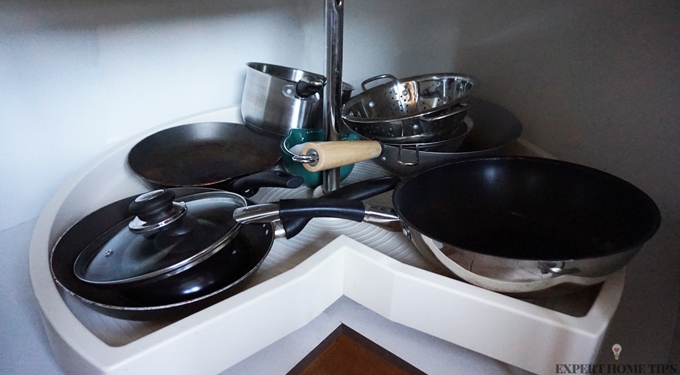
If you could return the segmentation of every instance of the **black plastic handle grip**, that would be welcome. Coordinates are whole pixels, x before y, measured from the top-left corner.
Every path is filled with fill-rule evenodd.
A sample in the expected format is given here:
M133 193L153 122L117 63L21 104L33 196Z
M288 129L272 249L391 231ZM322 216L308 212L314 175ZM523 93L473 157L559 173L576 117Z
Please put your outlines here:
M398 176L386 176L362 181L339 188L324 195L324 198L359 200L363 200L383 193L394 189L400 180ZM283 221L282 222L286 232L286 238L291 238L300 233L312 218L296 218Z
M315 80L311 78L307 77L303 77L296 85L296 95L302 98L306 98L312 96L321 91L324 87L326 83L325 79L321 80Z
M241 177L232 182L228 187L229 190L246 197L254 196L261 187L273 187L296 188L302 185L304 181L302 177L293 175L285 171L269 169Z
M396 176L386 176L367 180L366 180L351 184L337 189L324 195L325 198L333 198L359 200L363 200L380 194L388 191L394 189L401 179Z
M279 216L282 221L299 218L330 217L351 220L359 222L363 221L365 214L365 208L363 202L359 201L328 198L317 198L315 199L288 199L279 201Z

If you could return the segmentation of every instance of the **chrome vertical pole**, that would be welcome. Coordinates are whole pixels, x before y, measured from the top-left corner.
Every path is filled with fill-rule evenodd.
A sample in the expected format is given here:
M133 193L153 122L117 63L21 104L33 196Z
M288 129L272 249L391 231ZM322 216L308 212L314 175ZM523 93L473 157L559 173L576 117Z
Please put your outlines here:
M343 16L344 0L325 0L325 27L326 37L325 48L326 52L325 67L325 75L327 78L327 82L324 88L323 119L323 124L325 131L325 140L330 141L339 141L342 124L340 113L340 109L342 98L342 67L343 37ZM323 190L325 193L338 189L340 180L338 168L323 171Z

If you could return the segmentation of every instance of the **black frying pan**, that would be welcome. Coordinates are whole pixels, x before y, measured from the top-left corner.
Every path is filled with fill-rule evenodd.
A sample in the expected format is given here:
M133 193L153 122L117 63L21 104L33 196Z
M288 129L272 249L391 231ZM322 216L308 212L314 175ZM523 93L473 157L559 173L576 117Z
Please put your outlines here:
M130 150L127 161L131 170L142 179L156 187L178 187L197 186L215 188L233 191L241 195L252 196L259 187L299 187L303 181L301 177L288 174L280 163L280 140L263 136L241 124L217 122L205 122L182 125L162 130L143 139Z
M73 266L77 257L86 246L110 228L133 217L128 210L128 206L137 196L133 196L117 201L99 209L84 218L70 228L56 243L50 257L50 265L54 281L69 293L99 312L118 318L136 320L147 320L181 316L191 313L236 293L259 267L269 251L274 239L271 225L251 225L243 226L235 241L241 253L247 253L251 268L238 274L229 274L230 266L229 252L220 250L210 262L205 261L187 271L159 281L149 288L141 288L141 292L133 290L124 291L88 284L78 279L73 272ZM177 200L185 196L213 190L202 188L173 188ZM192 291L191 278L201 275L201 288ZM183 294L183 300L177 300Z
M90 284L79 279L74 273L74 263L85 248L113 227L130 222L135 217L128 209L130 204L138 196L132 196L112 203L95 211L79 221L65 232L53 247L50 259L50 267L53 278L65 291L101 313L118 318L136 320L146 320L179 317L192 313L241 291L248 285L248 281L259 268L269 252L275 238L275 231L270 223L259 225L244 225L239 228L238 234L227 246L191 268L167 277L157 277L149 281L139 282L120 288ZM333 197L347 199L365 199L392 189L400 179L393 177L382 177L345 186L333 192ZM174 192L176 201L196 194L217 191L213 189L194 187L168 189ZM289 239L305 227L308 220L296 219L287 223Z

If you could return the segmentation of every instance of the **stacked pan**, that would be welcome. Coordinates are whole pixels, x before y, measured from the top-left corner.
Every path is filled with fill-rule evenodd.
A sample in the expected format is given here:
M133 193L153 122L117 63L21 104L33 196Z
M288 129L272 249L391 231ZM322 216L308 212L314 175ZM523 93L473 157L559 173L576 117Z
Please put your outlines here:
M304 163L305 169L314 172L375 158L376 163L396 174L401 176L449 162L475 157L496 155L520 137L522 127L518 119L508 110L494 103L470 95L478 84L473 78L464 75L448 73L415 76L402 79L389 75L381 75L367 79L361 84L363 92L349 99L341 109L344 131L368 142L353 142L352 148L332 142L309 142L302 150L300 155L307 159L295 159ZM390 82L367 89L366 84L379 79L389 79Z
M471 119L466 116L469 106L466 102L476 84L470 76L448 73L415 76L401 79L388 74L379 75L365 80L362 84L363 92L351 98L342 108L342 118L347 128L363 138L379 141L384 145L393 146L400 149L420 151L453 152L461 145L466 135L471 131L473 124ZM389 79L390 82L367 89L366 84L381 79Z

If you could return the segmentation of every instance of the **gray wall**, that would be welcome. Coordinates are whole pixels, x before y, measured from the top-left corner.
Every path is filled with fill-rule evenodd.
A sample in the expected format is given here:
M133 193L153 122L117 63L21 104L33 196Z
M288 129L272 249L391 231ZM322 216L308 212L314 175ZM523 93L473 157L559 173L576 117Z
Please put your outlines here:
M389 10L382 9L388 2L363 2L353 10L351 1L346 8L348 20L360 20L373 24L374 32L360 35L347 31L347 71L363 65L362 53L372 48L386 51L385 61L375 64L374 73L391 72L400 77L444 70L464 72L480 78L481 86L476 95L501 103L515 113L524 125L523 137L562 159L595 167L626 179L646 191L659 204L663 219L659 232L627 269L626 289L616 316L602 349L601 361L612 362L611 347L615 342L623 346L629 363L666 363L669 359L677 364L679 337L675 336L674 354L670 355L680 296L680 285L677 271L680 265L680 62L680 2L668 1L432 1L425 2L391 1Z

